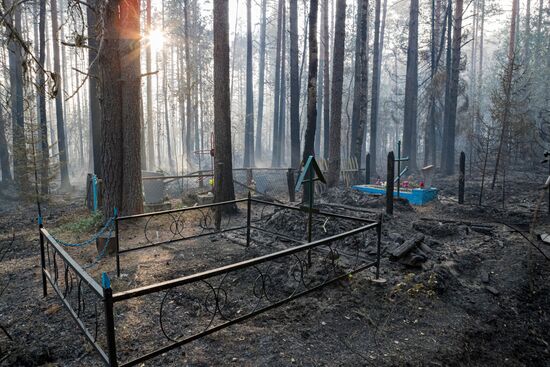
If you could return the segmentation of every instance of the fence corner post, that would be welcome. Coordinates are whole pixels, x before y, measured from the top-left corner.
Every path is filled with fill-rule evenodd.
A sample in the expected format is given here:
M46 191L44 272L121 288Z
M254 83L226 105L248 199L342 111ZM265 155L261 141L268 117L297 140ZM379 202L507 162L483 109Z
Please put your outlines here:
M459 179L458 198L459 204L464 204L464 200L465 180L465 153L461 151L460 155L459 172Z
M394 164L395 160L393 151L388 153L387 164L387 171L386 194L386 212L389 216L393 214L393 203L394 181Z
M290 203L295 201L295 188L294 169L290 167L287 171L287 183L288 187L289 199Z
M44 236L42 232L43 225L42 218L41 216L38 217L39 227L39 232L41 259L41 270L42 284L43 296L46 297L47 295L47 281L46 276L44 272L46 266L45 255L45 247Z
M116 242L115 247L116 254L115 252L116 262L116 269L117 277L120 277L120 261L119 246L120 240L119 236L118 215L118 211L115 207L114 217L115 235Z
M116 341L114 319L112 290L109 284L103 283L103 289L105 308L106 337L108 352L109 366L114 367L118 366L117 358L116 345ZM103 272L104 276L107 275Z
M365 184L370 184L370 163L371 158L370 153L367 153L366 157L365 166Z
M247 206L247 217L246 236L246 247L249 247L250 243L250 237L251 227L250 229L251 223L251 193L252 192L248 191Z
M376 229L377 233L377 250L376 257L377 255L376 264L376 279L378 280L380 275L380 271L381 253L381 244L382 226L383 216L384 215L380 214Z

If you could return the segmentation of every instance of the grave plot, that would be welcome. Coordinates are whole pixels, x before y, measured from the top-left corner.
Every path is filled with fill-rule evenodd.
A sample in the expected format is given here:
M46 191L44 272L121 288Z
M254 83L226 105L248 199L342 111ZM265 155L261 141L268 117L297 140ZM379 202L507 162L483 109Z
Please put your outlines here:
M69 254L45 228L41 229L43 293L52 288L101 359L109 366L127 366L136 365L176 348L277 307L304 295L320 290L325 286L350 277L357 272L373 268L372 277L378 279L380 268L380 239L382 231L382 222L314 209L296 207L249 198L227 202L125 217L114 218L113 258L88 271Z

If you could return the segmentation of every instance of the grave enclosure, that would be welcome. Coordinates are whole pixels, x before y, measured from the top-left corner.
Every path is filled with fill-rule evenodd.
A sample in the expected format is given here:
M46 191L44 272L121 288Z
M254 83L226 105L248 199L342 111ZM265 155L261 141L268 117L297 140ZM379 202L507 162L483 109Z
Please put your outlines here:
M378 278L380 267L380 242L382 227L381 219L373 220L353 217L331 212L264 201L249 196L244 199L179 209L115 218L115 269L111 269L112 281L104 272L101 284L59 244L46 228L40 228L41 266L44 296L52 288L105 365L113 366L133 366L173 349L282 305L299 297L319 290L326 285L349 278L351 274L371 268L375 269L373 276ZM224 251L215 264L205 264L198 270L184 269L182 273L166 271L134 287L118 287L123 283L116 278L135 267L130 258L155 249L168 248L183 254L208 246L212 247L212 258ZM295 230L281 230L291 223L297 223ZM239 214L226 214L230 209L239 208Z

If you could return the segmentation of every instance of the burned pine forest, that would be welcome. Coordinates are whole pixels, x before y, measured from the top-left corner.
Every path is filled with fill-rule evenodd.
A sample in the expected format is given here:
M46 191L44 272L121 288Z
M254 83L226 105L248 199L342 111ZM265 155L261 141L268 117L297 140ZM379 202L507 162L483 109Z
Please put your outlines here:
M0 366L546 366L550 365L550 1L544 0L0 0Z

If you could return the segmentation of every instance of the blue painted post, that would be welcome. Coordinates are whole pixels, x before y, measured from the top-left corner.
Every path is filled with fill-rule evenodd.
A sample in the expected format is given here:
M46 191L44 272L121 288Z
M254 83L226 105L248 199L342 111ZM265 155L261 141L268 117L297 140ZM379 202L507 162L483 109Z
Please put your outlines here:
M93 174L92 177L92 182L93 200L93 210L95 213L98 209L98 205L97 186L97 175Z

